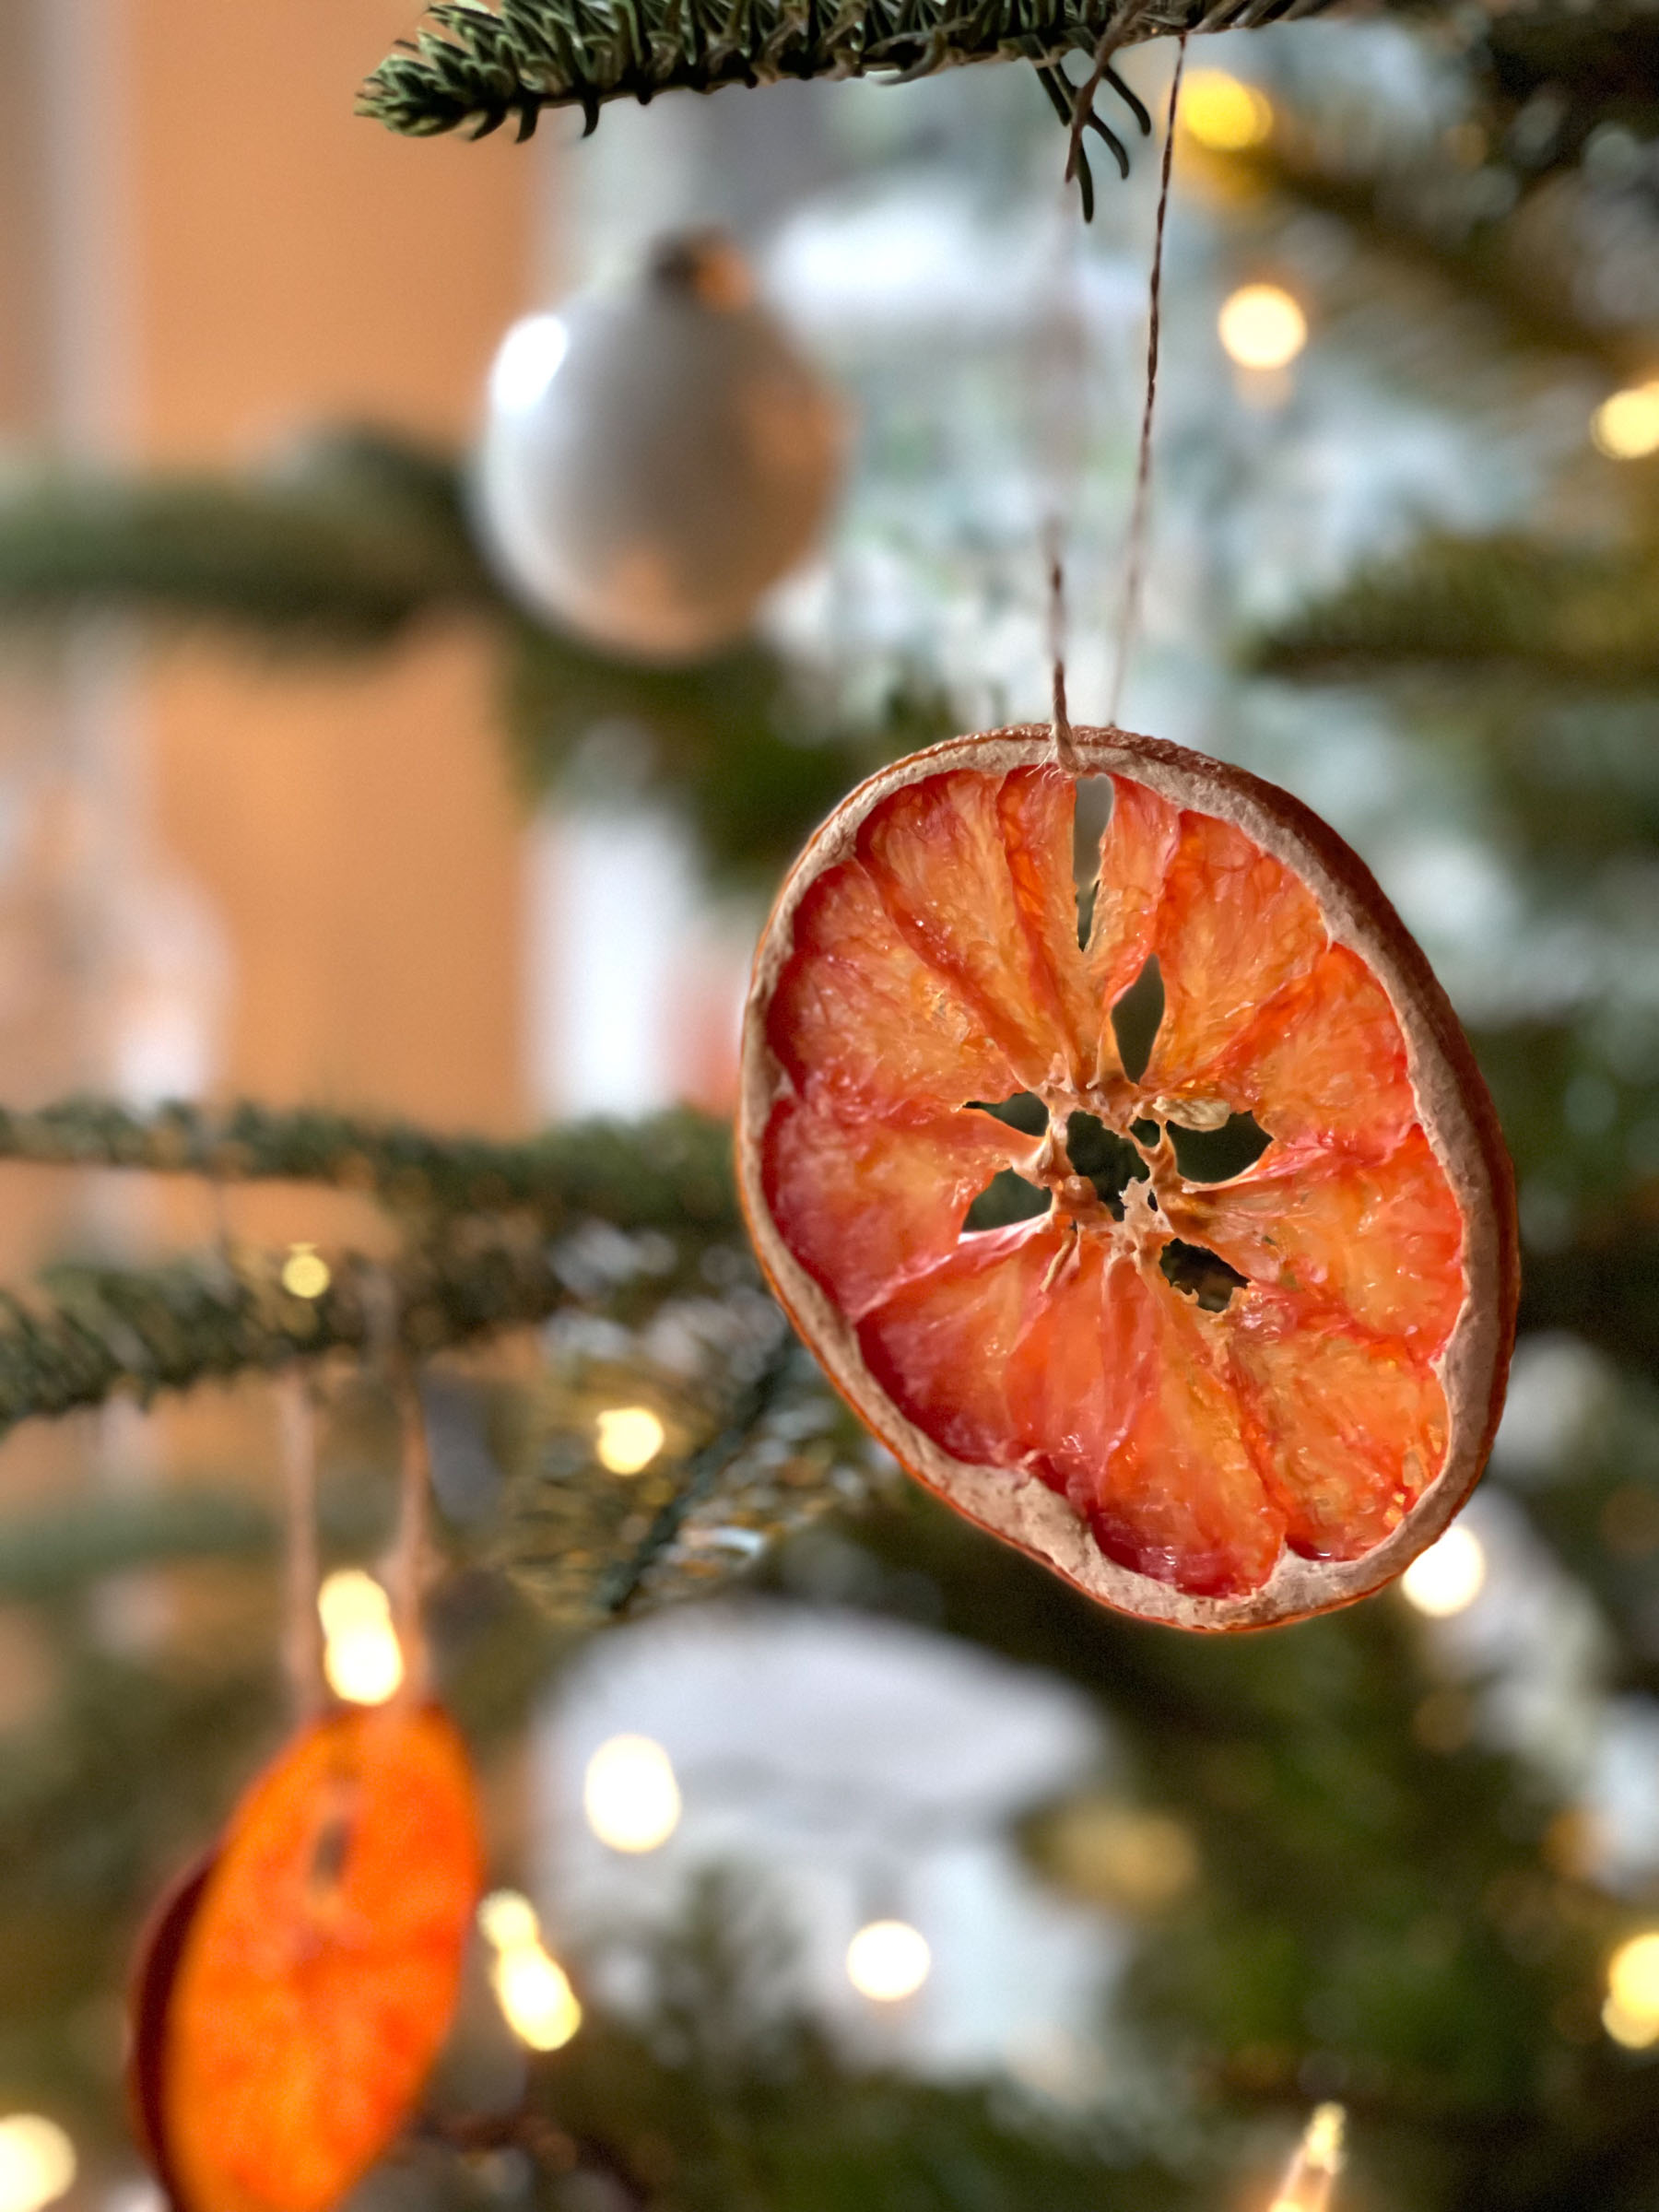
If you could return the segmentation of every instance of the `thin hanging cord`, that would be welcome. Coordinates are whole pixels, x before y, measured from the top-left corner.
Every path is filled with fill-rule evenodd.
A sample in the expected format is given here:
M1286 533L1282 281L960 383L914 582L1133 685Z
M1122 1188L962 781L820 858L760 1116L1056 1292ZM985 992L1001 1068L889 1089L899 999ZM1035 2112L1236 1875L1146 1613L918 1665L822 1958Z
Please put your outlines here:
M1148 336L1145 396L1138 448L1135 484L1128 533L1124 585L1119 625L1116 660L1107 714L1108 724L1116 724L1140 611L1150 496L1152 434L1159 358L1163 251L1178 109L1188 40L1183 32L1179 39L1170 93L1149 288Z
M319 1567L316 1535L316 1462L315 1422L309 1379L296 1367L279 1374L276 1381L284 1502L285 1563L283 1654L296 1718L308 1719L320 1709L323 1693L321 1631L317 1604Z
M394 1624L405 1661L404 1694L419 1696L425 1688L426 1651L420 1609L428 1563L428 1510L431 1477L429 1450L425 1414L414 1369L402 1355L394 1355L389 1375L400 1429L400 1480L398 1519L393 1547L386 1568Z
M1065 658L1066 626L1062 526L1057 518L1051 520L1045 534L1047 542L1049 629L1048 636L1052 667L1052 751L1054 766L1067 773L1077 772L1077 756L1068 712Z

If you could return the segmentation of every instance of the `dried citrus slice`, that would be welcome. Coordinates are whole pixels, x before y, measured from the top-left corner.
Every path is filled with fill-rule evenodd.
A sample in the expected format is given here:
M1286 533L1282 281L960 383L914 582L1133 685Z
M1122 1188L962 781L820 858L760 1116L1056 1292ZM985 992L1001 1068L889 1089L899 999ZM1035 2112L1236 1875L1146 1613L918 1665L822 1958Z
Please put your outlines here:
M482 1871L474 1788L459 1735L436 1708L406 1706L337 1711L305 1729L252 1785L214 1855L164 1900L141 1953L134 1991L134 2052L128 2073L144 2144L178 2212L322 2212L345 2194L404 2124L448 2027Z
M1123 1611L1199 1629L1291 1620L1354 1599L1394 1574L1448 1523L1482 1469L1501 1404L1518 1288L1512 1176L1489 1101L1442 991L1361 862L1289 795L1232 767L1117 730L1075 731L1077 774L1056 768L1047 730L1017 729L950 741L870 779L824 825L787 879L760 945L745 1025L738 1179L758 1252L783 1304L841 1391L907 1467L962 1512ZM1111 780L1097 883L1080 902L1073 887L1074 812L1078 775ZM1132 1012L1157 1024L1135 1046Z

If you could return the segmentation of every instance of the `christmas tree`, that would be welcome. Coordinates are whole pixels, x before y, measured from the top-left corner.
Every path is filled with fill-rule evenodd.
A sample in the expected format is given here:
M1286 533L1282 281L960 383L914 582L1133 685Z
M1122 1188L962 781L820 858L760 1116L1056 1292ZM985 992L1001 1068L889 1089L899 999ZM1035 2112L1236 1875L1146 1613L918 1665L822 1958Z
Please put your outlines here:
M706 1618L850 1624L1042 1682L1078 1731L1054 1773L985 1816L1018 1871L1070 1914L1098 1984L1060 2062L941 2061L924 2035L907 2042L833 2024L798 1945L793 1853L751 1866L796 1817L710 1840L620 1932L605 1924L620 1894L537 1882L547 1845L503 1817L500 1877L535 1890L582 2025L507 2008L503 1960L542 1943L535 1923L487 1925L447 2053L408 2140L363 2186L429 2201L763 2206L1645 2206L1659 2187L1652 2053L1659 2003L1630 1948L1655 1912L1650 1766L1659 1463L1650 1381L1659 1328L1649 731L1659 421L1651 369L1658 47L1642 9L1402 13L1193 42L1177 150L1147 630L1123 716L1274 775L1360 848L1425 938L1467 1023L1517 1165L1525 1286L1512 1411L1476 1511L1399 1593L1260 1638L1194 1639L1123 1619L1068 1592L906 1484L835 1399L764 1293L738 1218L721 1115L559 1125L516 1142L258 1105L75 1100L0 1118L0 1153L38 1165L330 1189L372 1203L374 1238L260 1248L236 1237L151 1265L78 1258L18 1297L0 1326L0 1392L8 1424L298 1365L317 1381L321 1541L328 1566L373 1560L393 1517L391 1375L417 1360L425 1379L443 1573L429 1601L434 1665L447 1702L495 1772L602 1666L613 1627L685 1597L723 1603ZM471 506L465 458L371 427L312 436L279 466L17 479L0 502L0 607L21 650L114 613L180 633L361 660L393 653L433 610L464 610L499 654L502 726L524 789L576 808L629 778L629 802L688 824L709 884L762 898L821 814L865 771L922 741L1047 706L1035 453L1068 507L1073 694L1103 693L1135 454L1140 307L1158 164L1141 152L1136 104L1156 114L1171 46L1146 34L1212 28L1202 10L1065 11L1056 26L975 18L917 50L909 18L761 19L700 44L701 18L677 13L622 57L555 2L437 11L437 32L371 81L369 110L400 130L534 117L676 86L944 65L994 53L1042 73L972 70L905 94L833 88L832 192L774 242L781 292L816 248L902 235L899 218L966 207L956 252L1030 264L1062 184L1074 52L1127 81L1089 243L1069 198L1056 273L1019 294L1003 323L878 324L827 342L864 415L864 452L841 529L840 599L686 668L643 665L555 628L503 586ZM12 1513L0 1530L0 1591L41 1630L61 1688L13 1737L2 1819L8 2109L56 2116L100 2186L130 2172L106 2018L149 1898L207 1833L282 1726L276 1491L169 1487ZM257 1618L216 1664L123 1650L98 1628L106 1579L136 1569L225 1578ZM598 237L660 114L609 112L591 149ZM928 1857L926 1808L876 1841L868 1919L894 1918ZM1347 2109L1350 2163L1333 2185L1317 2134L1300 2180L1281 2182L1314 2106ZM707 112L711 170L741 163L730 91ZM740 1806L786 1784L712 1777ZM640 1643L698 1682L692 1647ZM835 1836L843 1815L809 1806L801 1830Z

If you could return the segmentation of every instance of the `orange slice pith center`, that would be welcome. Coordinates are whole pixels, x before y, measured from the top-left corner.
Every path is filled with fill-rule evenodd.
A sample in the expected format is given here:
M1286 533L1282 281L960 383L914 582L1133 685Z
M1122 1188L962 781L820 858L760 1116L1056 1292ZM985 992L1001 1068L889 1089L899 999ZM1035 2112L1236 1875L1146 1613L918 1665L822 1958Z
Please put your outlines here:
M956 1461L1032 1476L1065 1498L1110 1559L1196 1597L1236 1597L1262 1589L1286 1549L1309 1560L1359 1559L1395 1531L1447 1460L1449 1410L1438 1369L1465 1298L1464 1217L1419 1111L1399 1018L1374 971L1332 934L1307 883L1239 829L1116 773L1089 925L1080 932L1072 866L1074 779L1049 767L952 769L900 785L864 815L852 853L824 867L803 893L766 1015L766 1039L782 1079L760 1133L759 1189L782 1241L852 1326L865 1370L906 1420ZM1144 1065L1126 1065L1119 1036L1127 994L1155 960L1164 1003ZM982 1229L986 1187L1009 1170L1030 1187L1031 1218ZM1253 1132L1261 1156L1235 1173L1195 1156Z

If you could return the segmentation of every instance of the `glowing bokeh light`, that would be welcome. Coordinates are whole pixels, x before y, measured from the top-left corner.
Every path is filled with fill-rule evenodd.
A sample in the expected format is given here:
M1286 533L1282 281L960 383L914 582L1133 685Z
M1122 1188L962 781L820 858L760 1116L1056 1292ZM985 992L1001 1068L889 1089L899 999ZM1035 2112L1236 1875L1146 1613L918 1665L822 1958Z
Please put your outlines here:
M292 1296L307 1300L318 1299L325 1293L332 1281L332 1271L312 1243L297 1243L292 1246L280 1272L282 1288Z
M1182 96L1180 121L1186 134L1206 149L1218 152L1241 152L1264 142L1272 134L1273 112L1268 99L1256 88L1220 69L1202 68L1190 74Z
M1643 2049L1659 2041L1659 1931L1648 1931L1628 1940L1614 1952L1607 1968L1607 1996L1602 2011L1603 2024L1610 2037L1628 2049Z
M505 1951L540 1941L539 1917L530 1900L520 1892L500 1889L486 1896L477 1908L477 1920L481 1933L497 1951Z
M1302 350L1308 336L1307 316L1296 300L1280 287L1264 283L1241 287L1228 297L1218 314L1218 328L1222 347L1234 364L1251 371L1277 371L1288 367Z
M319 1591L318 1608L324 1634L324 1670L331 1690L345 1701L371 1706L387 1701L399 1688L404 1678L404 1660L393 1622L389 1596L379 1583L359 1569L330 1573Z
M77 2162L73 2144L62 2127L47 2117L31 2113L15 2113L0 2119L0 2212L39 2212L69 2190L76 2177Z
M1319 2104L1312 2115L1269 2212L1327 2212L1335 2179L1342 2170L1347 2117L1344 2108L1336 2103Z
M583 1806L590 1830L600 1841L619 1852L641 1853L660 1848L677 1830L681 1814L681 1794L670 1759L661 1745L644 1736L626 1735L609 1739L592 1755L584 1774Z
M506 2022L519 2039L532 2049L546 2052L556 2051L570 2041L582 2024L582 2008L563 1968L540 1946L523 1946L499 1955L490 1977Z
M543 1946L537 1913L528 1899L514 1891L498 1891L484 1899L477 1912L480 1929L498 1954L490 1969L490 1981L506 2022L514 2034L531 2049L547 2052L558 2050L571 2040L582 2021L582 2006L563 1969Z
M665 1427L656 1414L644 1406L627 1406L603 1410L596 1418L596 1453L602 1465L610 1472L623 1477L641 1473L658 1455L665 1441Z
M1485 1583L1487 1571L1485 1550L1475 1532L1460 1524L1452 1527L1413 1562L1402 1577L1401 1589L1407 1601L1419 1612L1432 1618L1446 1618L1465 1609L1478 1595Z
M512 325L503 337L489 371L489 395L492 405L503 414L531 413L540 402L569 351L570 338L565 323L555 314L544 313L524 317Z
M1591 423L1591 435L1597 448L1611 458L1624 460L1641 458L1659 452L1659 378L1612 394L1594 413Z
M853 1936L846 1954L846 1971L854 1989L872 2001L888 2003L900 2001L917 1993L931 1971L931 1951L924 1936L912 1925L894 1919L869 1923Z

